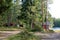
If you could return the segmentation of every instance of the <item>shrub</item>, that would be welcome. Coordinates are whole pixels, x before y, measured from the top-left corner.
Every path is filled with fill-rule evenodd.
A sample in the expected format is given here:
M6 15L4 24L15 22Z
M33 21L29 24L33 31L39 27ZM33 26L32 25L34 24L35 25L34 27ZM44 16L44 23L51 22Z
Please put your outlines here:
M14 36L10 37L7 39L5 40L40 40L38 37L27 31L22 31L22 32Z
M35 25L33 29L31 31L35 32L38 31L39 32L43 32L44 31L42 27L37 25Z
M52 30L50 30L48 31L53 33L55 31Z

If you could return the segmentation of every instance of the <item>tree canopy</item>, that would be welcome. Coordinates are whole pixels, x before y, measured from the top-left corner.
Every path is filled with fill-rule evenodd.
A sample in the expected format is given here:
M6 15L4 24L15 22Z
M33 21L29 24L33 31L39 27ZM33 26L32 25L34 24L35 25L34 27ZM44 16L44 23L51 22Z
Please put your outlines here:
M47 13L47 5L46 2L45 2L46 0L43 0L43 4L41 2L42 2L42 0L22 0L20 4L20 0L16 0L13 2L13 0L0 0L0 15L4 13L4 15L0 17L2 18L3 22L2 23L4 22L8 24L10 24L12 22L12 23L14 22L14 23L16 23L16 26L17 24L21 24L24 25L25 27L27 27L27 28L39 28L40 31L40 28L42 28L42 23L43 21L46 22L45 18L46 19L46 14L48 14L48 19L51 24L51 26L53 24L53 20L51 16L50 13ZM44 11L42 15L42 11ZM42 7L42 4L44 7ZM4 21L3 19L5 19ZM42 9L43 8L43 10ZM6 10L8 10L6 11ZM44 18L43 18L44 17ZM43 19L42 18L43 18Z
M7 10L12 6L12 0L0 0L0 14L1 14Z
M60 27L60 19L58 18L59 19L54 19L54 27Z

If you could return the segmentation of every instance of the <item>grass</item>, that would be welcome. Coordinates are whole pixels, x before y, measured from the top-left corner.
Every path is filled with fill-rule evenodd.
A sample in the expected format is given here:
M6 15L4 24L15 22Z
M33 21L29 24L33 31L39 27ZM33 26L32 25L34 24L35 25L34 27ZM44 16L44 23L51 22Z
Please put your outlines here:
M18 34L10 37L4 40L41 40L39 39L38 38L38 37L31 34L24 32L22 32Z
M15 27L0 27L0 31L9 31L20 30L19 28Z
M29 30L25 30L21 32L21 33L11 36L6 39L3 40L40 40L40 38L34 35L32 35L34 34L27 31Z
M60 30L54 30L54 32L56 32L60 33Z

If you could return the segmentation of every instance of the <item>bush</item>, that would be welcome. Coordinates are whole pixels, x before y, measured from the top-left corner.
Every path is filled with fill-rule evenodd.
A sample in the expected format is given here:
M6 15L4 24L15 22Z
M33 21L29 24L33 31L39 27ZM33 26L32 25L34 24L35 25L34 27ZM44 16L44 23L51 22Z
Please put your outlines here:
M37 26L35 25L33 29L30 31L37 32L35 31L42 32L43 32L43 28L41 26Z
M24 31L14 36L10 37L7 39L5 40L41 40L39 38L31 33L28 32L28 31Z
M52 30L50 30L48 31L53 33L55 31Z

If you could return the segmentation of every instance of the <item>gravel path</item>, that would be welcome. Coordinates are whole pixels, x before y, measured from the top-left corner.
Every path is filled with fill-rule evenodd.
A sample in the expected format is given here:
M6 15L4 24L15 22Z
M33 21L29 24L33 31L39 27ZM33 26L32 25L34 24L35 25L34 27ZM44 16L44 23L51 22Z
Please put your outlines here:
M60 40L60 33L35 33L35 35L39 36L42 40Z

